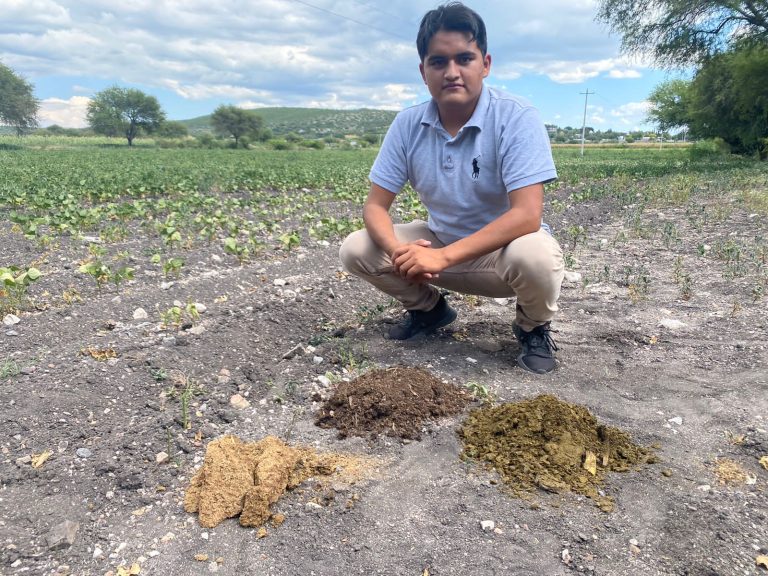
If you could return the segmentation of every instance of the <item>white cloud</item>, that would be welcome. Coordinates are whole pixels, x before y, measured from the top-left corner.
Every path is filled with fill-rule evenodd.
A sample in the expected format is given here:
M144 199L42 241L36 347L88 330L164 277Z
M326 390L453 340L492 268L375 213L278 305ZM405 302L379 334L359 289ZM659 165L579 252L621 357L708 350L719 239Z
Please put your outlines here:
M609 72L608 75L610 78L619 79L630 79L641 78L642 74L638 71L633 69L614 69Z
M91 98L80 96L74 96L66 100L55 98L49 98L41 101L40 106L39 117L43 126L47 126L55 124L65 127L76 128L82 128L87 126L86 118L87 106Z

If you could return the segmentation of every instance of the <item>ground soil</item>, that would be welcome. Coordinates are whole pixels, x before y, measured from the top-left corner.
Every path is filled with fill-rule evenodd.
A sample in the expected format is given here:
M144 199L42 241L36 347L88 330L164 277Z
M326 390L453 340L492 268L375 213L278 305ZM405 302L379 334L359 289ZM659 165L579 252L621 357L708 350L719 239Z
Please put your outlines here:
M401 343L381 338L400 313L390 300L339 270L336 241L326 245L303 237L301 247L289 253L271 249L242 266L215 244L183 249L184 270L172 284L149 262L150 240L141 234L108 249L131 252L137 278L121 287L99 290L75 270L87 251L87 240L65 237L38 264L45 275L29 290L36 306L19 314L20 323L0 328L0 450L0 574L121 574L138 565L142 574L385 575L491 575L510 574L697 575L766 574L756 561L768 548L768 472L759 462L768 452L768 368L766 300L757 289L757 257L747 272L702 251L729 240L752 246L768 236L768 222L733 204L723 213L717 199L697 198L691 205L646 211L644 231L628 225L628 209L603 200L546 213L570 256L569 269L582 275L565 282L555 323L559 367L552 375L534 376L515 366L518 352L511 325L515 303L448 294L460 318L435 335ZM602 425L621 429L637 446L656 446L657 463L606 474L602 490L615 500L608 514L579 492L536 490L521 499L505 488L501 474L466 456L458 432L485 395L500 405L531 400L542 393L584 408ZM376 474L361 473L354 482L315 476L284 493L270 509L284 521L260 529L241 526L235 517L208 529L183 507L185 496L211 442L230 434L254 443L271 436L318 451L377 458ZM343 384L370 370L413 366L478 397L465 411L422 422L419 439L348 434L314 424L323 406ZM32 262L44 249L0 223L0 245L14 263ZM176 326L162 324L160 314L176 302L205 304L205 312ZM576 224L585 227L583 237L564 234ZM664 232L667 221L676 223L676 236ZM554 196L564 202L571 191L563 189Z

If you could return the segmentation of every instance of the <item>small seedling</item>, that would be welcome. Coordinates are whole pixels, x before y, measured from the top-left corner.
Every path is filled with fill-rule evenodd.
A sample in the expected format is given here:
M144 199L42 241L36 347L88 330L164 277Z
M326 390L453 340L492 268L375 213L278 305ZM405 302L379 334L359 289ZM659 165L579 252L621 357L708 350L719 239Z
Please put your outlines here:
M495 401L495 397L488 387L475 381L471 381L466 384L466 387L474 400L482 402L484 404L493 404Z
M179 277L181 269L184 265L184 260L177 258L171 258L163 263L163 272L166 277L173 276L177 278Z
M176 371L171 374L172 385L166 390L166 397L173 399L178 398L180 404L182 427L186 430L191 429L190 405L193 398L202 394L204 389L180 371Z

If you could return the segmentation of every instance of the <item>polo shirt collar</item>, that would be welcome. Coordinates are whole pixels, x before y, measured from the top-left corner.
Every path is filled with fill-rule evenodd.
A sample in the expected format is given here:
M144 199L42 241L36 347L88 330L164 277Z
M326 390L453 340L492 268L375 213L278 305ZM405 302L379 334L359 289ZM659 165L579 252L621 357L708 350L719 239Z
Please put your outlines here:
M487 115L487 111L490 103L490 94L488 86L483 84L482 92L472 115L465 125L465 127L476 127L482 131L485 119ZM435 126L440 125L438 108L434 99L431 99L426 108L422 116L421 121L421 125Z

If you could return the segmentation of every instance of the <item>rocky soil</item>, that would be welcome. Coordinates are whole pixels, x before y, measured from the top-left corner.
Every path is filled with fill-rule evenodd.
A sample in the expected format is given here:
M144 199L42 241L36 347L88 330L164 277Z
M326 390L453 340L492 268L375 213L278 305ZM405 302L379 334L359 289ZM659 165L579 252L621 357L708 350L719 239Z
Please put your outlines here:
M185 265L178 278L166 276L148 260L146 241L139 235L109 249L130 251L137 276L119 288L97 286L76 271L88 240L64 238L37 263L44 276L29 289L34 306L5 319L0 331L0 574L131 574L394 575L600 574L605 575L747 575L768 573L760 561L768 552L768 316L763 293L768 222L734 205L726 214L707 199L645 213L640 227L631 210L603 200L549 212L552 225L567 251L569 269L556 322L559 366L552 375L533 376L515 366L518 349L511 327L515 302L449 294L460 318L448 328L417 341L393 342L381 336L400 311L386 298L339 269L337 244L304 239L296 251L270 250L241 266L216 244L183 250ZM583 495L540 491L522 499L505 490L497 475L461 455L460 425L484 395L499 403L522 401L544 393L584 406L603 424L623 429L640 446L656 446L657 463L606 477L614 512L606 513ZM253 443L270 435L317 450L373 457L379 463L372 472L347 483L308 479L272 506L285 520L260 532L231 520L206 529L183 506L185 493L209 442L229 433ZM475 395L479 400L459 414L427 422L413 440L388 436L339 438L338 430L314 424L322 404L340 384L372 368L416 366ZM0 241L11 261L32 261L41 249L2 223ZM167 315L176 302L181 313Z

